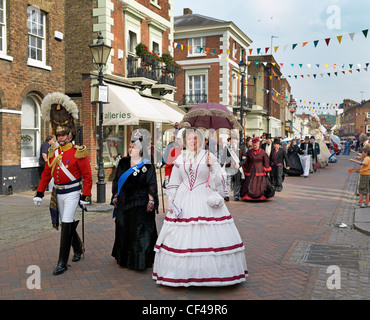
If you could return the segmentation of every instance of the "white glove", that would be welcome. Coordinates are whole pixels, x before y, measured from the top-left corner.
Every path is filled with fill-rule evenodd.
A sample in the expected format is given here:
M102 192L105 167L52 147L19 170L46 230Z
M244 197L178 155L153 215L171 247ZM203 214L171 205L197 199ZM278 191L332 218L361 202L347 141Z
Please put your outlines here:
M40 206L42 201L42 198L38 197L34 197L33 200L35 206Z
M81 208L86 209L86 205L89 205L91 203L86 201L80 200L79 203Z

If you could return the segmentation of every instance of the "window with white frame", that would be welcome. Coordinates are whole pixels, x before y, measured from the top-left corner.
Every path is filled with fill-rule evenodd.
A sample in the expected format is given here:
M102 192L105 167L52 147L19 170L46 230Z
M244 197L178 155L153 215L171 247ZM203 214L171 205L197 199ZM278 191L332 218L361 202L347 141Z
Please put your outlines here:
M6 54L6 0L0 0L0 53Z
M370 119L370 112L367 112L367 118Z
M206 83L207 79L207 75L205 74L190 74L188 75L187 76L187 88L186 99L185 103L188 104L193 104L206 103L208 100L207 91L207 87Z
M129 52L134 53L135 53L135 48L137 45L138 44L137 35L135 32L130 30L129 33L129 37L128 42L129 40L128 46Z
M158 0L150 0L150 3L156 6L159 6Z
M158 54L160 54L160 46L158 42L152 41L152 51Z
M206 38L190 38L188 41L188 54L191 55L201 55L205 54L206 46Z
M238 98L238 80L239 78L237 74L233 72L232 83L232 104L233 106L237 106Z
M36 7L30 6L27 11L28 15L27 25L28 27L28 58L34 60L38 61L46 65L46 14L40 10Z
M33 167L38 166L38 162L40 143L40 117L39 104L35 97L31 96L27 96L22 103L21 130L21 163L22 167Z
M236 43L234 40L233 42L232 56L235 60L237 51L236 47Z

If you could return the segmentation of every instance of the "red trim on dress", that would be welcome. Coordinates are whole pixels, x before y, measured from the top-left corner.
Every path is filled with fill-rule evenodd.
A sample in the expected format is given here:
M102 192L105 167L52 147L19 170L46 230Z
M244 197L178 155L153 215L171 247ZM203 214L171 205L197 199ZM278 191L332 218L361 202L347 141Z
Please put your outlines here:
M218 217L200 217L182 218L177 219L175 218L170 218L166 216L165 219L166 221L173 222L186 222L186 223L190 222L207 221L207 222L214 221L218 222L221 221L233 219L231 215L228 216Z
M163 244L159 245L161 246L155 245L155 249L160 250L158 249L162 248L168 251L176 253L190 253L209 252L217 252L233 250L238 248L242 248L245 244L241 243L239 244L238 244L226 247L212 248L213 247L208 248L180 249L172 248Z
M199 283L204 282L226 282L233 281L245 278L248 274L248 273L247 269L246 271L245 269L244 274L234 276L226 277L220 278L222 277L202 278L194 278L180 279L166 278L158 276L158 274L153 272L153 278L154 276L156 280L167 282L176 283L186 283L195 282Z

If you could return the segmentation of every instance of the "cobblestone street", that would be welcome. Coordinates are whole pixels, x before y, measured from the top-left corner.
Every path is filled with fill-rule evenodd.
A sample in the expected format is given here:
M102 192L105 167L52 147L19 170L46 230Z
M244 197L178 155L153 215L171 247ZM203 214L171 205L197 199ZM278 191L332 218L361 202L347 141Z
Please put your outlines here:
M59 244L59 233L51 228L48 210L49 194L45 197L40 208L33 207L32 192L0 198L0 221L1 225L0 250L0 298L24 300L55 299L123 299L146 300L253 300L303 300L370 299L369 280L370 237L353 227L358 177L355 173L350 174L346 171L354 166L344 156L340 156L338 162L310 175L308 179L301 177L285 177L284 189L268 202L237 202L231 201L227 204L245 244L249 275L245 283L231 287L217 288L170 288L157 285L151 278L151 270L140 272L120 268L110 254L114 239L114 222L111 218L111 211L97 210L86 213L85 226L86 253L85 259L77 263L70 262L71 266L65 274L58 276L51 275L57 260ZM31 265L38 265L41 270L41 289L28 289L26 284L28 276L27 267ZM327 283L329 275L328 268L331 264L340 268L340 288L330 289ZM157 218L157 226L160 231L164 215L162 208Z

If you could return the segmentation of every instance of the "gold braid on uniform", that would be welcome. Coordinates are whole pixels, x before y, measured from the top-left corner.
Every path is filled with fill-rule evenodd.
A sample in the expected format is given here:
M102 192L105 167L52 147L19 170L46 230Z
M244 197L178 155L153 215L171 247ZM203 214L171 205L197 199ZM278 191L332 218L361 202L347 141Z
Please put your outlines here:
M51 168L51 176L53 176L53 173L57 162L61 161L61 160L63 156L62 152L64 152L72 148L73 146L73 144L72 143L68 143L68 144L54 148L50 148L48 154L48 160L47 165L48 163L49 168ZM60 149L60 153L57 158L56 156L54 159L51 164L50 161L51 157L54 156L56 148L57 150L58 148Z

